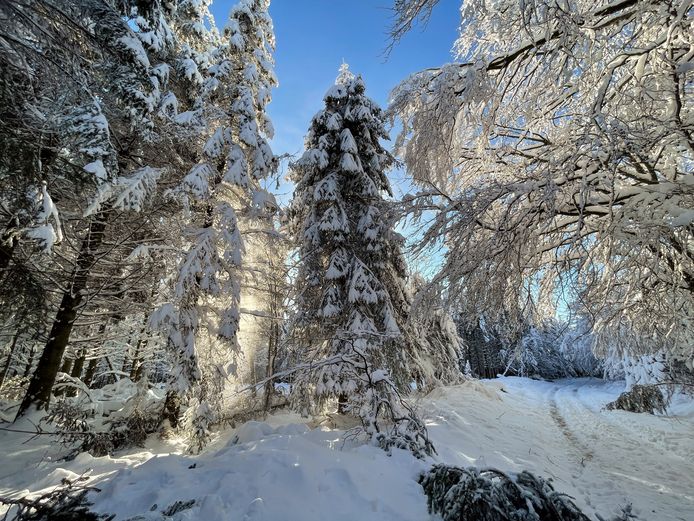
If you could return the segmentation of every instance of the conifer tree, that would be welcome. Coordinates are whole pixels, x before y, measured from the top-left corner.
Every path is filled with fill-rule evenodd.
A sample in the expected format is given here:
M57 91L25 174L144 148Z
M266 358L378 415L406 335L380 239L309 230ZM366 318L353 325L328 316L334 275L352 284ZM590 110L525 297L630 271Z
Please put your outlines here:
M1 265L29 282L17 293L24 294L39 285L43 308L51 309L39 319L52 321L19 413L26 411L30 405L46 407L73 332L87 305L93 305L95 292L122 294L122 290L94 280L97 269L110 264L112 279L124 272L123 249L128 247L118 240L117 248L110 239L116 214L141 211L151 196L163 171L160 154L149 154L160 137L154 123L165 82L165 67L152 64L172 43L167 21L176 3L143 5L141 11L134 2L108 2L89 0L68 3L51 0L33 0L29 2L2 2L0 39L12 43L0 59L0 104L9 108L7 122L0 130L0 148L5 152L0 167L0 190L3 208ZM1 303L13 291L11 278L3 280ZM57 249L55 258L35 253L47 253ZM100 251L108 245L110 259Z
M399 398L397 380L408 381L406 353L399 340L403 339L409 305L405 282L406 268L401 251L402 238L396 233L388 219L384 194L392 195L385 172L394 159L381 145L380 139L388 139L381 109L365 95L364 81L350 72L345 63L335 83L325 95L325 109L314 116L306 142L306 153L292 166L296 188L290 211L291 225L301 262L297 277L299 299L294 334L301 347L301 361L311 368L298 373L294 397L319 407L337 398L339 411L357 415L374 441L387 449L393 446L409 448L418 454L431 449L424 427Z
M171 301L160 309L154 320L167 328L169 342L177 357L171 401L191 400L187 421L192 429L194 450L201 448L207 437L208 427L218 416L224 379L238 349L237 335L240 318L240 272L244 250L240 222L245 216L262 214L275 208L274 198L261 187L260 181L268 176L275 167L276 161L267 141L274 131L264 109L270 100L270 90L276 83L273 67L274 34L266 0L242 0L232 8L227 26L217 46L209 54L210 66L204 72L194 120L201 118L209 132L202 147L200 160L184 178L178 190L190 212L187 241ZM201 72L195 63L188 63L192 75ZM191 45L190 54L200 57Z

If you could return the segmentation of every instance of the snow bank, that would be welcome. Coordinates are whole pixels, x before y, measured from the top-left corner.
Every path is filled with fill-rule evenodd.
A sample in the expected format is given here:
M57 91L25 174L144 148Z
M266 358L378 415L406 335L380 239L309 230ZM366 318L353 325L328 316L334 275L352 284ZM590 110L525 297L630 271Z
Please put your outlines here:
M122 469L100 485L102 493L94 497L97 511L118 513L118 519L168 507L178 500L196 499L196 505L188 511L186 519L198 519L226 521L230 519L303 521L329 518L339 520L421 520L427 518L426 507L420 487L414 480L422 467L406 453L398 451L390 458L377 448L368 446L346 447L341 451L342 442L335 432L327 430L308 431L304 425L291 425L274 428L267 423L249 422L236 430L224 447L196 458L175 454L159 455L138 466Z

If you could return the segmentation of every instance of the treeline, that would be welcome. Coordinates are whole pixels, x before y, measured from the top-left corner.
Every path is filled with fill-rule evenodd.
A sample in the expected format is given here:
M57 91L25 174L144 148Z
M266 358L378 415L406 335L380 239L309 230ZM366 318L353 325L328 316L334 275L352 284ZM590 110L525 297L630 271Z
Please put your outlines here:
M22 399L18 414L48 407L52 393L70 395L126 377L166 383L169 403L213 398L222 367L238 353L236 338L241 318L240 295L256 278L263 281L252 290L259 294L271 291L274 273L276 204L266 188L278 165L267 142L273 130L264 110L276 81L273 70L274 38L266 1L243 1L232 8L224 31L217 30L206 2L29 0L4 2L0 8L1 70L0 179L2 238L0 245L0 290L3 340L8 346L2 369L3 387L13 378L25 378L16 391ZM266 254L258 253L252 266L242 267L242 229L248 236L263 234ZM204 334L216 340L204 349L200 345ZM213 349L222 349L225 355L216 359ZM270 315L258 322L272 322Z

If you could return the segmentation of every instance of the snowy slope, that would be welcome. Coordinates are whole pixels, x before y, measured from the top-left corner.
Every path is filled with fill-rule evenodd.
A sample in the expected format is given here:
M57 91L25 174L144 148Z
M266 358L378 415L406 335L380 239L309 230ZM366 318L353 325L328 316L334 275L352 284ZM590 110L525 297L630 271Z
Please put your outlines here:
M197 499L195 506L176 515L174 519L237 520L429 520L425 497L415 480L418 473L433 462L421 462L398 450L391 458L377 448L341 441L342 432L325 427L309 430L296 415L284 413L269 418L268 423L252 422L222 433L208 451L197 457L184 456L177 440L153 440L146 450L135 450L119 454L117 458L94 458L84 453L71 462L51 462L61 449L47 446L44 438L21 444L28 436L0 433L4 455L0 456L0 496L48 489L63 477L74 477L87 471L103 492L92 496L99 511L117 513L120 520L140 514L146 519L163 519L158 513L178 500ZM527 469L554 480L556 488L570 494L588 513L614 514L619 506L632 501L641 520L660 521L694 520L694 477L690 471L694 448L694 410L690 404L675 404L676 417L658 417L600 410L602 406L620 393L622 385L587 379L543 382L519 378L507 378L438 389L418 401L440 455L436 459L450 464L488 466L510 471Z
M615 398L623 389L623 384L592 379L579 379L543 382L520 378L503 378L482 382L469 382L461 386L435 390L421 404L430 412L430 432L442 461L459 465L489 466L508 471L528 470L553 479L556 488L574 497L577 504L589 513L613 514L616 507L631 503L641 519L656 521L677 520L694 521L694 474L691 469L694 458L694 412L690 404L674 404L672 410L680 416L670 417L602 410L605 404Z

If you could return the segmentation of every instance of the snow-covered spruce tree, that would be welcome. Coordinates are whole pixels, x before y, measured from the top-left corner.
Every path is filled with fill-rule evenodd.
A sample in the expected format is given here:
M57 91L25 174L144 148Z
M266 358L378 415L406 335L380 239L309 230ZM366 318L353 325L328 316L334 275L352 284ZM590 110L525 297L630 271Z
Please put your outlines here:
M329 400L338 399L338 411L352 414L360 418L367 433L377 443L387 449L393 446L407 448L419 455L432 450L424 425L400 399L397 383L405 386L409 379L403 333L409 308L405 285L406 266L400 250L402 241L385 216L384 193L391 194L385 171L394 160L379 142L387 137L381 109L365 95L364 81L350 72L345 63L336 81L325 96L325 108L313 118L302 158L291 166L296 188L290 211L292 234L299 249L300 265L297 276L298 313L291 333L301 349L300 366L294 385L294 398L306 405L321 407Z
M126 292L121 275L129 270L123 264L128 248L132 249L138 225L130 222L130 235L112 235L114 221L122 224L124 212L141 211L154 191L167 157L160 150L154 120L165 81L164 69L153 64L161 48L170 44L163 28L170 9L155 2L141 14L134 2L109 2L86 0L67 4L50 0L36 0L29 2L3 2L1 11L4 40L12 42L0 60L3 71L2 96L3 109L10 106L12 126L3 127L2 148L22 150L21 154L3 154L0 182L16 185L11 192L2 191L9 204L2 207L12 216L2 234L12 238L4 261L14 266L26 266L48 295L47 306L54 310L39 358L20 411L25 411L30 405L47 406L53 385L77 322L98 291L119 301ZM41 212L27 212L26 195L39 192ZM158 40L142 28L140 21L150 20L164 39ZM59 250L54 259L36 254L36 250ZM36 41L47 53L36 53L32 48Z
M272 136L272 127L264 109L270 100L270 90L276 83L273 67L274 34L266 0L243 0L232 8L227 26L218 45L210 54L210 66L203 72L189 63L189 68L203 75L197 117L201 118L210 132L202 147L200 160L185 177L179 190L190 212L190 223L186 235L187 244L175 283L172 301L161 307L153 321L166 327L169 345L175 350L177 360L168 401L173 404L183 399L189 406L185 424L191 435L191 450L199 450L206 442L209 426L219 418L224 380L234 368L240 317L240 272L244 250L240 221L246 215L263 213L274 209L274 199L259 184L275 168L276 162L266 139ZM177 424L175 412L170 419Z
M97 386L119 378L125 372L138 379L151 369L160 380L171 362L145 326L153 307L154 290L173 265L160 251L175 245L174 232L180 229L181 214L163 196L165 189L179 183L197 159L202 125L198 100L204 78L197 70L207 70L216 32L208 29L207 3L194 1L112 2L100 0L82 0L65 5L57 0L33 0L29 2L7 2L0 4L1 34L11 45L1 58L0 102L8 115L0 129L0 146L3 151L0 167L0 189L3 217L1 263L10 267L0 273L0 308L9 311L10 320L0 315L0 334L9 334L14 340L4 367L33 375L29 396L36 396L36 403L45 407L57 379ZM32 42L40 42L46 53L33 52Z

